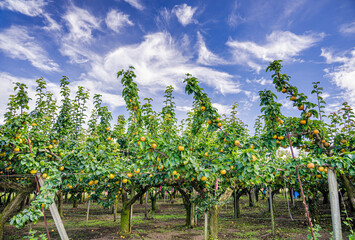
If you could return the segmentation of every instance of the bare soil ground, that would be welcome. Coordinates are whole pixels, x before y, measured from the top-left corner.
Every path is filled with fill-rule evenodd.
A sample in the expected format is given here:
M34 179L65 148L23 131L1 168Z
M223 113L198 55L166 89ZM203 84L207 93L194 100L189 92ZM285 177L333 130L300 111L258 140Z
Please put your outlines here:
M120 234L119 229L119 215L115 223L112 212L108 209L104 209L96 203L91 204L89 222L86 222L86 213L87 203L79 204L78 208L73 208L71 204L65 204L63 221L68 234L69 238L75 240L83 240L90 239L95 240L130 239L134 240L143 239L161 240L178 239L183 239L204 240L204 221L203 216L199 216L197 228L189 229L184 227L185 219L185 210L180 199L175 200L175 204L160 199L157 204L158 210L153 214L149 214L153 219L144 219L144 206L137 203L134 206L134 211L132 233L125 236ZM291 212L294 220L291 221L288 211L286 199L281 195L275 196L275 213L276 233L273 237L271 233L271 227L270 214L267 210L266 199L260 199L253 207L249 207L247 198L244 196L241 200L241 217L237 219L233 219L233 204L232 199L227 205L223 207L219 220L219 239L307 239L308 228L301 199L297 200L294 207L291 205ZM18 240L28 235L30 227L36 230L40 233L46 233L43 217L37 224L29 225L22 229L17 229L7 223L5 227L5 240ZM332 230L330 210L329 205L320 204L320 222L322 239L330 239ZM47 220L51 239L60 239L49 211L46 211ZM344 239L346 239L348 232L344 232ZM346 230L346 226L342 227Z

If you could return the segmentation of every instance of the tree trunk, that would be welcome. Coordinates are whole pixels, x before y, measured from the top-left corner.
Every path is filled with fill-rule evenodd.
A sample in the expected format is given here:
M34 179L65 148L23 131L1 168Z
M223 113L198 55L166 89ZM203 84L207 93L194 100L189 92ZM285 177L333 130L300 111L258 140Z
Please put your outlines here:
M355 187L353 185L345 175L346 174L340 174L341 180L345 187L347 192L348 197L350 202L351 210L354 211L355 211Z
M253 207L254 205L253 201L253 197L252 194L253 194L252 190L248 190L249 202L249 207Z
M130 233L131 229L131 224L132 206L149 188L150 187L146 186L138 190L134 196L134 190L132 185L131 193L131 197L132 198L128 199L128 193L123 188L122 191L122 202L121 217L120 230L122 234L125 234Z
M193 205L191 199L192 190L190 189L183 190L182 188L178 187L177 189L180 193L182 197L184 206L186 211L186 215L185 222L186 227L193 228L195 225L195 220L194 216L195 214L195 210Z
M68 193L67 191L64 195L64 202L67 203L68 203Z
M77 208L78 206L78 200L75 196L73 199L73 208Z
M155 212L157 209L156 204L157 200L155 196L151 196L151 207L153 212Z
M114 209L114 214L113 212L114 216L114 223L116 221L117 217L117 205L118 201L117 197L114 201L113 207Z
M240 216L240 196L236 195L238 196L234 196L234 214L235 218L239 218Z
M56 194L58 201L58 210L60 217L63 217L63 193L60 189Z
M329 204L329 192L327 191L323 191L321 192L323 196L323 204Z
M259 189L258 188L254 188L254 196L255 202L258 202L258 195Z
M208 231L209 239L218 239L218 219L220 208L220 206L213 206L210 210L208 216Z
M35 190L35 184L30 184L32 185L24 186L17 192L16 196L12 198L12 199L6 206L0 215L0 240L2 240L3 236L4 226L6 222L13 214L19 210L21 206L21 202L25 200L26 196L27 196L32 192Z
M144 195L143 194L140 198L140 205L143 205L143 199Z
M120 230L122 234L126 234L130 232L130 206L126 205L128 204L123 204L121 211L121 219Z

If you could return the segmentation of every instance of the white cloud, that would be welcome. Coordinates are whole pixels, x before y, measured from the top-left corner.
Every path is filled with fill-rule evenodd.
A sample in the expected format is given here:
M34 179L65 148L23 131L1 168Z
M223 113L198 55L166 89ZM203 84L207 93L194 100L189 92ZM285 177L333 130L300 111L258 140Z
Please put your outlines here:
M47 26L46 26L42 28L48 31L57 31L61 30L61 26L52 18L51 17L49 14L46 13L42 15L45 17Z
M201 83L209 86L222 93L237 93L241 91L239 83L234 81L232 75L209 68L203 67L191 62L191 57L183 55L181 50L168 33L159 32L154 34L146 35L144 41L139 44L129 45L120 47L108 53L104 58L92 62L91 69L88 74L83 75L82 78L99 80L115 89L121 84L115 77L118 70L125 69L130 65L134 66L138 84L143 92L153 93L156 91L163 91L167 85L171 85L177 90L181 90L182 86L182 81L185 77L185 73L190 73L199 79Z
M178 20L183 26L185 26L193 22L194 22L193 16L197 9L197 7L193 8L192 7L187 5L188 4L182 4L180 5L175 5L172 11L174 13L175 13Z
M140 0L123 0L132 6L138 9L139 10L144 10L144 6L142 5Z
M70 58L70 62L75 63L83 63L87 62L91 60L96 60L100 57L91 50L90 45L94 40L92 32L96 30L100 29L100 24L101 20L90 14L87 10L72 6L63 17L68 27L69 31L61 40L61 45L60 50L61 54Z
M237 12L238 8L238 3L239 2L235 1L230 15L229 14L227 22L230 27L236 27L242 23L243 23L247 20L244 18Z
M135 24L129 19L129 15L123 13L116 10L111 10L107 15L106 19L105 20L107 26L114 31L118 33L120 30L122 28L127 25L132 26Z
M71 40L74 42L86 42L86 43L91 41L93 37L92 35L92 31L100 28L100 23L101 21L89 13L87 10L79 8L75 6L72 6L70 10L65 14L63 18L66 20L68 28L69 28L69 35L65 37L69 39L67 40Z
M47 52L36 42L34 37L30 36L26 28L17 26L13 26L5 30L0 33L0 49L8 56L15 59L26 60L30 62L33 66L39 69L47 71L59 71L59 65L47 56Z
M186 112L186 113L192 110L192 107L188 106L176 106L176 109L177 111Z
M218 113L222 115L222 114L226 114L226 115L230 114L230 113L232 109L233 108L229 105L225 105L218 103L212 103L212 106L215 107L218 111Z
M267 85L271 85L273 84L272 80L268 80L263 77L259 79L252 79L254 80L247 79L246 82L249 83L255 83L259 84L263 86Z
M286 99L281 99L279 102L283 105L281 106L287 109L294 109L293 102L294 101L290 101L287 97Z
M258 93L253 92L249 91L244 91L244 92L248 98L249 100L248 102L252 103L257 101L260 97L259 97Z
M2 0L0 3L0 8L4 9L5 8L9 10L19 12L25 15L31 16L32 17L40 15L43 13L43 8L47 3L43 0Z
M160 29L166 29L169 25L172 14L171 13L168 9L164 7L163 9L159 10L159 15L156 16L155 21L157 25Z
M204 40L200 32L197 32L198 39L197 43L198 49L198 57L197 62L203 65L212 65L227 64L227 62L219 57L213 53L207 48Z
M348 101L350 104L355 105L355 52L355 48L343 54L335 54L331 51L326 49L322 49L322 53L321 56L323 56L328 64L334 63L335 64L339 64L338 66L326 69L326 76L330 77L335 84L339 87L346 90L346 93L344 93L344 100Z
M355 32L355 21L353 21L353 22L345 24L344 23L341 27L340 25L339 31L340 33L345 34L354 34Z
M276 59L282 59L288 61L293 61L297 60L294 57L298 56L302 51L313 46L318 42L323 39L324 35L323 33L310 33L302 35L297 35L291 32L287 31L284 32L280 31L273 31L271 34L266 36L266 40L264 44L258 44L253 42L247 41L246 42L235 40L230 40L226 43L231 49L234 56L235 64L246 65L259 72L263 67L263 63L272 61Z

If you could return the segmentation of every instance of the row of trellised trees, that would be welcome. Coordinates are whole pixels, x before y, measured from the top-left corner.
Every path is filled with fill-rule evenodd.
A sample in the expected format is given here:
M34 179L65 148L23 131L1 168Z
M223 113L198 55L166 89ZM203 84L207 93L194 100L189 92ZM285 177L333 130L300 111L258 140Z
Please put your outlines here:
M99 95L94 95L94 108L86 125L89 91L79 86L74 98L70 97L69 81L65 76L61 81L61 102L58 106L53 94L47 91L45 82L42 78L37 80L35 109L29 112L29 99L26 85L15 83L15 93L10 97L4 123L0 128L0 166L1 172L0 187L3 191L15 194L7 203L0 216L0 238L2 238L4 223L12 216L11 223L21 227L31 221L37 221L42 214L43 208L48 208L56 196L59 200L59 212L61 212L63 193L70 193L73 199L79 199L84 191L89 193L91 199L97 200L105 207L112 206L119 196L122 202L120 227L121 233L130 233L132 205L150 189L171 186L175 187L181 194L186 211L186 226L194 227L195 204L200 212L208 213L208 235L212 238L218 237L218 216L221 206L234 194L237 214L240 195L255 189L271 187L274 192L281 188L299 189L296 171L301 164L309 168L299 168L300 179L309 204L313 221L317 221L317 201L322 194L326 199L328 190L326 176L327 167L336 167L342 190L346 193L350 208L355 209L354 186L355 169L354 164L354 113L345 102L339 111L326 116L323 110L325 102L322 98L322 88L314 82L314 92L317 96L317 103L310 102L305 94L298 92L297 88L289 83L289 76L281 73L281 61L273 61L267 69L274 72L272 76L277 91L284 93L300 111L300 117L285 117L281 112L281 104L277 102L277 96L269 90L259 91L262 116L257 117L254 136L250 136L246 126L237 116L237 103L233 105L230 115L220 116L208 96L195 77L188 74L184 81L186 94L193 96L193 107L181 124L177 122L172 86L166 87L164 106L160 112L153 111L152 99L147 98L141 103L133 66L116 74L123 86L122 96L126 103L128 117L118 116L117 123L111 126L112 116ZM22 209L27 198L36 188L36 177L39 173L46 182L28 208ZM299 148L299 157L294 158L280 154L279 148ZM109 194L104 200L99 197L104 190Z

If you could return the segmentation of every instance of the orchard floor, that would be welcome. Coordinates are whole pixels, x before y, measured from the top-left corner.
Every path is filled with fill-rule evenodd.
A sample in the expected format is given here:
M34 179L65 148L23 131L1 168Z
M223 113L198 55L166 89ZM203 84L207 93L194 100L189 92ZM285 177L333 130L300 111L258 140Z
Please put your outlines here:
M202 216L198 220L198 226L192 229L188 229L183 226L185 221L185 211L180 198L173 204L159 200L157 204L158 210L153 214L148 214L153 218L148 220L144 219L144 205L137 203L134 206L133 227L132 234L124 236L119 233L119 218L115 223L113 220L113 215L110 210L104 209L96 203L91 204L89 223L86 222L86 212L87 204L80 204L77 209L72 208L71 204L65 204L63 221L70 239L80 240L91 239L100 240L123 239L152 239L156 240L183 239L187 239L203 240L204 228L203 229L204 220ZM238 219L233 219L233 205L232 201L223 207L219 220L219 239L307 239L308 229L304 215L304 211L301 199L296 200L295 208L291 206L291 210L294 221L291 221L288 211L286 199L280 194L275 196L275 224L276 234L272 237L270 216L267 210L266 199L261 199L256 203L254 207L249 207L247 197L243 196L241 200L241 217ZM17 229L6 224L4 236L6 240L18 240L28 235L30 227L40 233L46 233L43 217L37 224L25 227L24 229ZM331 235L329 233L332 231L329 205L324 205L320 204L320 211L321 217L320 226L323 228L318 232L323 236L318 239L330 239ZM46 211L47 218L51 239L60 239L52 219L48 211ZM347 233L344 233L344 240L346 237Z

